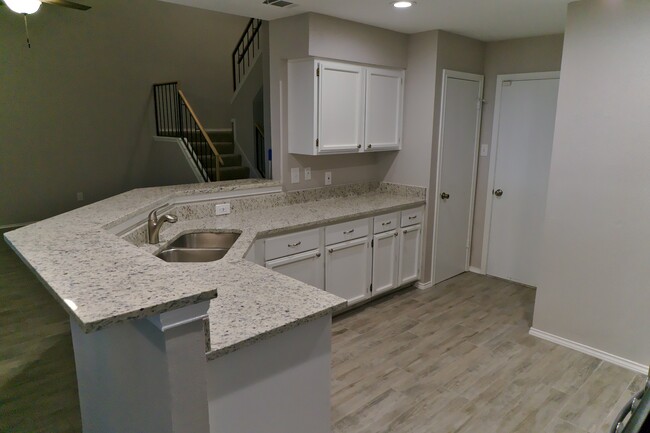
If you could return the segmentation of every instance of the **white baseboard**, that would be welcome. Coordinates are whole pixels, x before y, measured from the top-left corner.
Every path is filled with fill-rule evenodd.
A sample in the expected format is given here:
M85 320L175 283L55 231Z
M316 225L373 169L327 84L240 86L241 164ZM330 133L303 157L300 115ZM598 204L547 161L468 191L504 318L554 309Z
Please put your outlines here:
M555 343L560 345L597 358L615 365L643 374L648 374L648 365L644 365L598 349L570 340L531 327L529 331L530 335Z
M480 268L472 266L469 267L469 272L475 273L478 274L485 275L485 271L484 273Z
M417 288L421 290L429 289L434 286L432 281L425 283L419 281L414 284L414 286Z

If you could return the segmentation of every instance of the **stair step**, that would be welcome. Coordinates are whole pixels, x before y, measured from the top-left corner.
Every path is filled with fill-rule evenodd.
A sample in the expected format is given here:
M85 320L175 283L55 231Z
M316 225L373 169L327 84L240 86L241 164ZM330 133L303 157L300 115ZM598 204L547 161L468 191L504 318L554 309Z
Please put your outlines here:
M222 167L220 170L220 180L227 180L246 179L250 177L250 172L249 167L237 166L235 167ZM215 173L216 169L211 167L207 171L211 179L215 179Z
M233 135L232 130L227 130L223 131L217 131L209 132L208 134L213 142L233 142Z
M230 167L241 166L242 164L242 156L237 154L222 154L223 166L221 167Z

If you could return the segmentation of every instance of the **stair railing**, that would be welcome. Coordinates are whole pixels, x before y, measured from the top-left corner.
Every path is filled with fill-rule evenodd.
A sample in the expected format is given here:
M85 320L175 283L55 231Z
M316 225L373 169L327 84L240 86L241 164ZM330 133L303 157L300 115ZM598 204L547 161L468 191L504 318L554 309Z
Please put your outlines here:
M261 174L263 178L266 178L265 150L264 133L263 128L259 124L255 123L255 162L257 171Z
M203 179L207 182L220 180L220 168L224 163L214 144L192 108L183 92L178 87L178 82L159 83L153 86L156 127L157 136L177 137L182 139L196 165L201 171Z
M259 19L251 18L249 21L232 54L233 90L236 91L240 83L242 82L256 57L256 54L260 52L260 39L259 32L262 25L263 21Z

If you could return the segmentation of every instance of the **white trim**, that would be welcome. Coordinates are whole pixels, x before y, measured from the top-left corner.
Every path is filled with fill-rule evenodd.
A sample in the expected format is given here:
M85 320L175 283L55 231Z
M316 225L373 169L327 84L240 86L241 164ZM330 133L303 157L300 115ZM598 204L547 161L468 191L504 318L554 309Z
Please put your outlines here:
M480 137L480 132L482 116L482 103L484 84L484 76L445 69L443 70L442 86L437 153L436 182L434 200L433 242L431 267L432 273L432 282L436 282L435 275L436 271L435 267L436 259L436 244L438 229L438 212L440 196L440 191L443 145L445 107L446 99L446 86L448 78L455 78L470 81L475 81L479 83L479 94L477 102L478 106L475 131L475 145L471 189L469 214L466 245L466 256L465 271L469 269L474 208L475 199Z
M645 375L648 374L648 365L641 364L619 356L611 354L596 348L545 332L532 327L528 330L530 335L546 340L577 351L594 357L610 363Z
M419 281L415 283L414 282L414 286L418 289L423 290L429 289L433 287L433 280L430 281L426 283L423 283Z
M474 273L484 275L486 274L479 268L474 266L470 266L468 271Z
M243 165L249 168L251 174L254 175L254 178L263 178L263 177L256 168L250 161L247 157L246 154L241 147L238 142L236 133L237 129L236 119L231 119L232 129L232 134L234 147L239 151L239 153L242 157ZM255 145L255 143L252 144Z
M553 79L560 79L560 71L547 72L497 75L496 94L493 114L492 137L489 151L490 157L488 179L487 185L485 215L483 233L483 240L481 258L481 273L487 274L487 263L492 210L493 196L492 191L494 187L498 138L501 102L501 94L504 81L523 81Z

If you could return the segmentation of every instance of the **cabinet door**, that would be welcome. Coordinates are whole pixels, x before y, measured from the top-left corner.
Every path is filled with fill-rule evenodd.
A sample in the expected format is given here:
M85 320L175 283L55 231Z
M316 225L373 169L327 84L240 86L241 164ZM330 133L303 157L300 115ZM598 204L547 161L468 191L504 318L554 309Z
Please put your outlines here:
M324 289L324 261L320 250L314 250L265 262L266 267L273 270L320 289Z
M368 68L366 74L366 115L365 124L366 128L364 149L368 151L391 150L399 150L401 146L403 93L403 71L398 71L372 68Z
M372 283L373 289L371 294L376 295L397 287L398 279L398 253L399 249L398 234L398 230L391 230L380 234L374 235L373 250Z
M361 301L370 297L370 274L372 257L370 253L369 242L367 238L362 238L328 246L326 250L325 271L325 286L327 291L348 300L348 306Z
M400 237L399 266L399 286L415 281L419 279L421 242L421 226L418 224L401 229Z
M318 91L318 154L329 153L358 152L362 145L364 137L365 79L364 68L352 65L330 62L319 62Z

